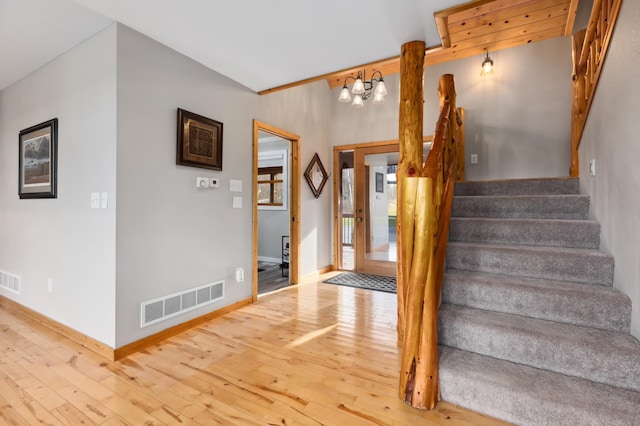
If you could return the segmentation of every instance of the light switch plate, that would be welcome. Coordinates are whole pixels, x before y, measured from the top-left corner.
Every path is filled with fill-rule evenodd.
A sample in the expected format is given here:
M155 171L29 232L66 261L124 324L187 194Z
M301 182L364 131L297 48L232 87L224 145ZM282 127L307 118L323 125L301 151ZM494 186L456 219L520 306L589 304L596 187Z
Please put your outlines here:
M229 187L231 192L242 192L242 180L235 180L231 179L229 182Z
M236 209L241 209L242 207L242 197L238 196L234 196L233 198L232 207Z
M102 209L106 209L108 206L108 193L106 192L102 192L101 195L100 202L100 206Z
M217 178L209 178L209 187L212 188L218 188L219 186L219 179Z
M100 196L98 192L92 192L91 195L91 207L92 209L96 209L100 208Z

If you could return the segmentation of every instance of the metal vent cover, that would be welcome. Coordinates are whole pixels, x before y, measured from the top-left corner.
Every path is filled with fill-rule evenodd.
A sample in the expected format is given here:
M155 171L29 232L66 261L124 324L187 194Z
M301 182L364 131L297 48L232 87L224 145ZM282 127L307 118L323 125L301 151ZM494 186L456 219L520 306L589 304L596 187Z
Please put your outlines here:
M21 277L4 271L0 270L0 287L11 292L19 295L21 291Z
M224 280L223 280L153 299L141 303L140 316L141 314L141 328L151 325L186 312L220 300L224 298Z

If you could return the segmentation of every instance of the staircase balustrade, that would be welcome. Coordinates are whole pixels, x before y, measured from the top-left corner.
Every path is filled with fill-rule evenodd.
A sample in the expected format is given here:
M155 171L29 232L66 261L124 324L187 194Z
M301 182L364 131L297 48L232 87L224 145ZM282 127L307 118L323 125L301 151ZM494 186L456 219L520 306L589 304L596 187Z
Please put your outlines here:
M621 5L622 0L594 0L588 27L572 35L573 81L573 94L572 117L571 139L572 155L570 173L572 177L579 177L579 161L578 150L586 121L597 86L609 44Z

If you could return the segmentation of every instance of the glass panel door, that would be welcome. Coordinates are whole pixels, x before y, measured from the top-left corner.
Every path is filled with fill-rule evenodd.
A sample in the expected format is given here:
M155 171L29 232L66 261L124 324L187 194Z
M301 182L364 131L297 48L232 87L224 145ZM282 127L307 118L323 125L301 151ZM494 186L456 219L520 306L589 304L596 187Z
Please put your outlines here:
M396 236L396 184L395 173L398 161L397 145L387 145L374 147L356 149L354 157L355 183L355 210L354 214L355 222L355 268L357 272L391 276L395 276L397 255Z

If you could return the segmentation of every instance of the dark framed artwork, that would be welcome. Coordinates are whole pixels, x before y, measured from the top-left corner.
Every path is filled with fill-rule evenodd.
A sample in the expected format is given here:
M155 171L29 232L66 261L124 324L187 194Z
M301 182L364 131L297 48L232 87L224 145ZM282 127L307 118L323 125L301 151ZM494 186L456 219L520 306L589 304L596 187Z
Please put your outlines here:
M305 178L311 189L315 197L318 199L328 179L328 175L317 153L315 153L314 156L306 169L304 173Z
M58 118L50 120L20 131L19 136L19 185L18 192L20 199L47 198L57 198L57 136Z
M376 172L375 175L375 189L377 193L383 193L384 191L384 174L382 173Z
M176 164L181 165L203 168L222 171L223 128L223 123L214 120L182 109L178 108L177 151Z

